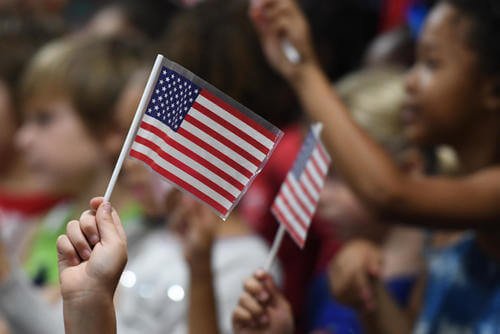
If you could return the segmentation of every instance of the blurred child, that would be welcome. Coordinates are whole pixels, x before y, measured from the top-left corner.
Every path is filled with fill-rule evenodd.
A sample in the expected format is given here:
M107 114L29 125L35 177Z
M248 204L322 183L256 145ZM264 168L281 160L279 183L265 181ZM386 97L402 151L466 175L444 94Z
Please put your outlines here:
M110 175L117 148L113 146L115 136L121 138L122 134L113 130L113 119L118 98L129 75L138 63L138 55L130 43L117 39L95 39L90 37L79 39L65 39L54 42L43 48L34 58L24 76L22 90L25 120L18 134L17 139L30 169L44 181L63 195L71 197L71 201L53 220L50 216L45 224L41 225L27 259L26 267L32 278L36 278L41 283L57 283L56 253L52 246L64 226L63 222L84 207L91 193L99 193L104 191ZM123 206L128 199L120 197L121 189L117 188L114 198L118 208Z
M334 226L336 234L343 244L355 239L367 239L380 247L384 264L381 275L391 294L402 305L407 305L409 293L422 268L422 251L424 232L417 228L400 226L388 226L375 220L365 206L342 179L341 175L332 174L321 193L317 214ZM375 140L380 144L398 161L398 165L404 170L419 175L424 173L424 158L417 149L408 147L404 138L400 112L404 97L404 73L401 69L392 67L381 67L361 70L348 75L337 83L335 87L346 104L354 120ZM357 333L362 330L354 310L346 308L329 295L328 269L318 275L310 289L307 311L308 315L308 331L312 330L338 333L346 331Z
M84 208L90 192L103 193L110 176L114 160L122 141L122 133L114 130L114 119L116 115L117 102L128 77L139 62L140 54L134 43L112 38L95 39L90 37L78 39L63 39L50 43L36 54L25 73L22 83L22 96L24 115L24 122L17 136L17 140L31 171L51 189L57 190L57 195L69 199L49 212L39 224L22 262L32 281L47 288L43 290L51 302L60 300L58 289L49 289L57 284L57 254L54 245L58 236L65 228L66 221ZM58 324L52 317L40 317L40 309L48 309L39 302L26 302L32 299L34 291L30 291L15 260L11 269L2 277L0 307L8 319L14 331L29 333L57 332ZM125 207L124 223L132 222L138 214L118 185L114 197L119 207ZM46 324L50 329L44 330Z
M286 83L270 68L259 46L259 41L247 17L247 4L243 1L224 1L219 0L203 2L184 14L174 18L160 48L166 56L184 66L237 100L272 123L283 129L284 136L263 170L256 178L239 204L239 212L247 224L271 245L279 225L269 209L278 191L300 148L306 130L299 121L300 115L293 95ZM327 263L338 247L338 243L331 237L331 230L327 225L315 220L312 225L304 249L300 250L289 236L285 236L278 255L284 274L283 288L299 321L303 310L305 293L302 287L308 284L315 273L325 268Z
M462 168L461 175L455 178L441 177L414 177L401 172L380 148L353 123L342 104L317 65L309 39L307 24L294 3L288 0L263 0L251 10L269 60L292 85L309 115L325 124L324 138L339 171L366 205L376 215L422 226L475 229L474 233L444 253L430 268L429 279L416 330L420 333L434 333L455 331L486 332L499 329L500 311L496 302L500 293L500 258L498 222L500 217L499 205L500 172L497 166L500 159L499 138L500 128L500 96L498 88L500 50L494 40L498 38L500 26L499 10L496 1L443 0L434 8L426 24L418 46L417 61L407 77L405 110L406 134L412 142L424 145L448 144L456 151ZM380 265L376 252L363 246L350 257L349 267L340 265L336 271L344 273L342 283L333 279L334 291L364 311L369 328L375 332L388 333L408 333L413 324L385 293L378 280ZM276 321L268 318L257 326L249 320L267 311L263 303L254 311L241 301L234 318L238 328L265 328ZM281 52L280 41L287 37L298 49L302 58L298 65L290 64ZM467 305L457 300L467 300Z
M32 227L29 222L46 211L56 203L58 199L50 194L51 190L41 186L33 175L26 167L14 143L14 135L21 123L20 103L18 93L19 82L23 71L31 56L44 42L62 33L49 24L17 15L2 12L0 16L0 21L3 27L0 32L0 159L2 163L0 167L0 225L1 237L7 252L12 258L16 258L25 244L27 231Z

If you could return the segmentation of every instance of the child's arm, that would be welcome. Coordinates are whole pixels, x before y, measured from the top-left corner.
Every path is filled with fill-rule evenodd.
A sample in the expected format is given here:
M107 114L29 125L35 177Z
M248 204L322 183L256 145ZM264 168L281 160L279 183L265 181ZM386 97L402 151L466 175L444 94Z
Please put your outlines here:
M403 174L382 148L366 135L352 120L315 58L306 20L293 0L260 0L251 8L250 12L261 38L261 43L269 61L289 82L298 96L304 109L311 118L324 123L323 138L335 161L335 167L359 196L377 216L393 219L400 219L406 222L435 227L471 228L490 226L500 221L500 169L496 168L487 170L468 177L457 179L421 177L416 178ZM298 50L301 55L301 62L296 65L289 63L281 50L281 42L286 37Z
M109 203L104 203L102 198L93 198L90 203L91 210L84 212L79 221L71 221L67 227L67 233L59 237L57 243L60 281L66 333L116 333L116 323L113 296L120 277L127 260L126 236L117 213L113 211Z
M235 334L290 334L294 333L294 325L291 307L274 283L272 276L262 270L257 270L253 276L247 279L244 283L244 290L241 295L238 304L233 313L233 330Z
M411 322L406 313L397 306L386 290L379 277L381 269L381 261L382 257L378 248L370 242L362 240L356 240L347 244L336 257L332 263L329 273L329 278L331 289L337 300L356 309L359 314L367 333L400 334L411 333Z
M197 202L187 196L181 196L182 200L170 218L170 223L173 228L178 230L182 238L184 253L189 269L189 300L188 323L189 332L194 334L198 333L215 334L219 333L219 328L217 314L217 307L214 289L215 285L214 278L212 271L212 249L219 221L213 213L207 206Z

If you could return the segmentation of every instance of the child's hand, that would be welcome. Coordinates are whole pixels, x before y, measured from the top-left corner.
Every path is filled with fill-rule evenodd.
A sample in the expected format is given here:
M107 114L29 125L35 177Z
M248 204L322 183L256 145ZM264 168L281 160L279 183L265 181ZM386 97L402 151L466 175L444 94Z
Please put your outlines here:
M233 313L233 329L235 334L282 334L294 332L294 326L291 308L287 301L280 292L274 283L273 278L267 273L261 270L257 270L253 276L247 279L244 283L244 290L240 297L239 302Z
M251 18L260 36L262 47L271 65L280 72L287 79L293 81L299 80L300 70L307 65L317 63L310 36L309 27L306 19L298 6L294 0L252 0L249 12ZM299 52L301 59L298 65L290 63L284 54L282 48L282 44L284 40L288 40Z
M374 290L374 280L380 278L380 274L382 265L382 256L379 248L375 245L368 241L362 240L357 240L349 243L345 246L332 262L329 272L329 279L330 287L335 297L341 302L363 311L372 311L376 306Z
M68 223L66 234L59 237L57 244L61 292L65 303L76 301L92 302L92 299L112 298L119 279L127 260L127 250L126 237L118 215L111 207L111 203L104 203L102 198L93 198L90 202L90 209L82 214L79 221L75 220Z
M185 257L189 265L195 270L200 265L210 263L212 251L212 247L220 221L207 205L203 204L188 196L181 194L181 198L177 203L176 207L170 217L170 223L173 229L177 231L182 239Z

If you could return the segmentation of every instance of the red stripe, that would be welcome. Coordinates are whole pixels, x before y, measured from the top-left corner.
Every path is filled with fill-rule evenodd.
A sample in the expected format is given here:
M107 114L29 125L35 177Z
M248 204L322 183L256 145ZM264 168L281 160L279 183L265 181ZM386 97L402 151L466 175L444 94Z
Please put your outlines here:
M291 183L289 179L287 178L285 181L286 185L287 183L288 188L298 203L302 210L310 215L312 215L313 212L310 211L305 204L303 204L303 199L302 201L301 196L299 196L294 188Z
M191 176L195 178L231 202L235 201L236 197L200 173L177 159L161 149L158 145L151 141L140 136L136 136L135 141L147 147L157 153L161 158L177 167Z
M316 158L315 160L314 156L311 156L312 166L312 168L316 170L316 172L321 180L323 180L325 175L325 174L320 168L318 164ZM318 185L318 186L320 189L321 192L321 185ZM315 184L317 185L316 182Z
M296 221L303 229L307 231L307 222L304 222L296 211L295 209L287 199L281 192L277 197L281 198L281 201L282 199L284 205L286 206L288 210Z
M202 89L200 95L201 95L219 106L235 117L239 119L253 128L269 139L274 142L276 141L277 135L273 133L254 120L245 115L244 113L237 109L233 107L221 99L213 95L205 89Z
M177 132L179 134L196 144L206 151L210 153L236 170L248 178L251 178L253 175L253 173L242 166L237 162L232 159L224 153L201 140L190 132L186 130L181 127Z
M328 165L329 164L331 159L330 158L326 152L324 146L320 143L318 143L317 146L317 148L323 161Z
M296 180L296 182L303 193L313 205L314 206L315 206L317 201L314 199L310 193L305 185L304 186L301 180Z
M315 157L313 153L313 155L311 155L311 157L315 164L317 168L319 174L323 179L328 173L328 161L324 160L323 157L320 152L319 145L317 148L317 152L319 153L319 157ZM321 168L319 162L324 162L322 163L326 165L326 169L324 172Z
M245 185L216 165L207 160L192 150L187 146L181 144L177 142L170 137L164 132L154 126L143 121L140 126L143 129L152 133L163 140L167 144L176 149L190 158L208 169L212 172L225 180L236 188L241 191Z
M144 162L161 175L170 181L178 185L191 193L223 215L227 214L228 210L211 198L180 178L164 169L164 168L156 164L152 159L145 155L132 149L130 152L130 156L138 159Z
M229 122L202 105L197 102L195 102L192 107L197 110L201 113L235 134L237 136L241 138L255 148L264 154L267 154L269 151L269 149L261 143Z
M285 226L288 232L297 244L298 244L300 248L303 248L305 243L305 239L301 238L299 234L295 231L279 208L278 206L274 205L273 205L271 209L271 210L277 218L279 222Z
M225 137L221 134L200 121L191 116L192 115L187 114L184 120L190 123L213 138L220 142L234 151L250 162L257 167L260 165L261 161Z
M308 177L310 182L309 182L316 192L319 193L321 190L322 189L318 186L317 185L313 179L311 173L307 167L307 165L302 176L300 177ZM312 197L312 194L311 195Z

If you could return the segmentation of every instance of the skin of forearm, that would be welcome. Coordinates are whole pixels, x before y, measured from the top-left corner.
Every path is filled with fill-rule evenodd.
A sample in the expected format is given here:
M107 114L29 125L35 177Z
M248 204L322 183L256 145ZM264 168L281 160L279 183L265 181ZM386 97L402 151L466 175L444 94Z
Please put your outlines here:
M66 334L85 334L89 333L104 334L116 334L116 319L114 305L112 296L100 295L94 296L82 296L81 298L75 297L70 300L64 300L63 303L65 330Z
M376 303L375 310L364 312L361 317L365 331L369 334L409 334L412 332L409 318L407 314L400 309L389 295L381 282L377 282L374 286L374 291Z
M292 85L305 110L312 119L323 123L324 127L322 134L326 145L332 153L332 157L335 167L346 180L353 189L377 214L379 210L384 210L396 200L398 188L404 175L400 172L395 164L383 149L369 138L352 120L340 99L334 91L329 81L318 66L314 64L308 64L301 70L299 79L293 80Z
M206 255L206 259L197 259L197 261L193 261L189 264L190 270L190 286L189 309L188 322L190 334L202 333L211 334L219 334L218 326L217 313L215 298L214 286L210 255Z

